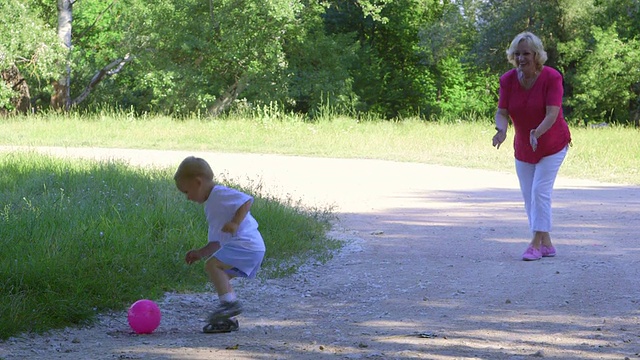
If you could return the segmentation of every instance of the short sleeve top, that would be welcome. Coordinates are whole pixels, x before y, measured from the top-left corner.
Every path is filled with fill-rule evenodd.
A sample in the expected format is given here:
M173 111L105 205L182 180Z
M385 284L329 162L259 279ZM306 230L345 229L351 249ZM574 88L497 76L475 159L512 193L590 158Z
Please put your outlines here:
M562 106L563 89L562 76L558 71L550 67L544 66L533 86L529 89L524 88L519 82L516 68L501 75L498 108L507 109L515 130L514 143L515 158L521 161L536 164L544 157L555 154L565 148L571 141L570 131L563 115ZM538 139L538 146L535 153L530 145L529 138L530 131L536 128L545 118L547 106L556 106L560 107L557 119L550 129Z
M238 190L221 185L215 185L205 203L204 209L208 225L208 238L209 242L219 242L223 246L232 241L237 245L249 250L258 251L264 251L265 247L264 242L258 228L258 224L250 211L239 225L237 233L233 235L222 231L222 227L228 222L232 220L238 209L248 201L253 201L253 197Z

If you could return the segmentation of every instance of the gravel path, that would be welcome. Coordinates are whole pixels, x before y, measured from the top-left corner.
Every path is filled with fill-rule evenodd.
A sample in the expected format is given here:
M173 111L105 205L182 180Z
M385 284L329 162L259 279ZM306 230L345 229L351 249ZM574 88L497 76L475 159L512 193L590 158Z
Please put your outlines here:
M205 157L217 172L240 181L259 181L275 194L297 198L310 205L334 205L340 219L331 234L348 242L346 247L327 264L310 264L289 278L263 281L239 281L236 287L245 304L239 333L213 335L200 333L205 313L211 308L212 294L168 294L160 303L164 321L154 334L141 336L130 333L124 313L106 314L93 327L58 330L42 336L26 335L0 342L0 359L432 359L640 359L640 245L637 238L640 227L640 188L558 178L554 200L555 228L553 234L559 256L526 263L519 259L529 236L516 178L511 174L419 164L368 160L329 159L265 155L110 149L37 148L43 152L64 156L125 159L135 165L175 167L187 154Z

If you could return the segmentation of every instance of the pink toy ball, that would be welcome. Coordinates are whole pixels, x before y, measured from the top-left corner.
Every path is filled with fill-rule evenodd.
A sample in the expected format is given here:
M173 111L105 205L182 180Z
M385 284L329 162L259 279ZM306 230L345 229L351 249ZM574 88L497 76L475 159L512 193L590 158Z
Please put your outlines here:
M140 334L150 334L157 329L161 321L161 313L157 304L151 300L143 299L137 301L130 306L127 316L128 322L135 333Z

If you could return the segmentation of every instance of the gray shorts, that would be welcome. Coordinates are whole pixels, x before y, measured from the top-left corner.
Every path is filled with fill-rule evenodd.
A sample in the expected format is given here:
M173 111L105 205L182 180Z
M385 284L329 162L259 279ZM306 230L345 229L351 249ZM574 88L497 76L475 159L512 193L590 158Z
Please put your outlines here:
M265 252L263 251L248 250L242 247L236 246L232 243L230 244L226 244L211 256L214 257L223 263L232 266L232 268L225 271L227 274L237 277L255 278L263 260Z

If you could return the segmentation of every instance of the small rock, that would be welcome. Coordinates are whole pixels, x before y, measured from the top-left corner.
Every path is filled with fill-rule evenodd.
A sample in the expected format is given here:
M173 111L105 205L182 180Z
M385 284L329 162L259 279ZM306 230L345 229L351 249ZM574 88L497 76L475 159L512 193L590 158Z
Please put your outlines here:
M544 357L544 352L543 354L542 350L540 350L535 353L530 356L534 357Z
M511 300L510 299L506 299L505 303L507 304L511 304Z
M438 337L438 335L432 332L420 332L422 333L417 333L417 336L421 338L434 338Z

